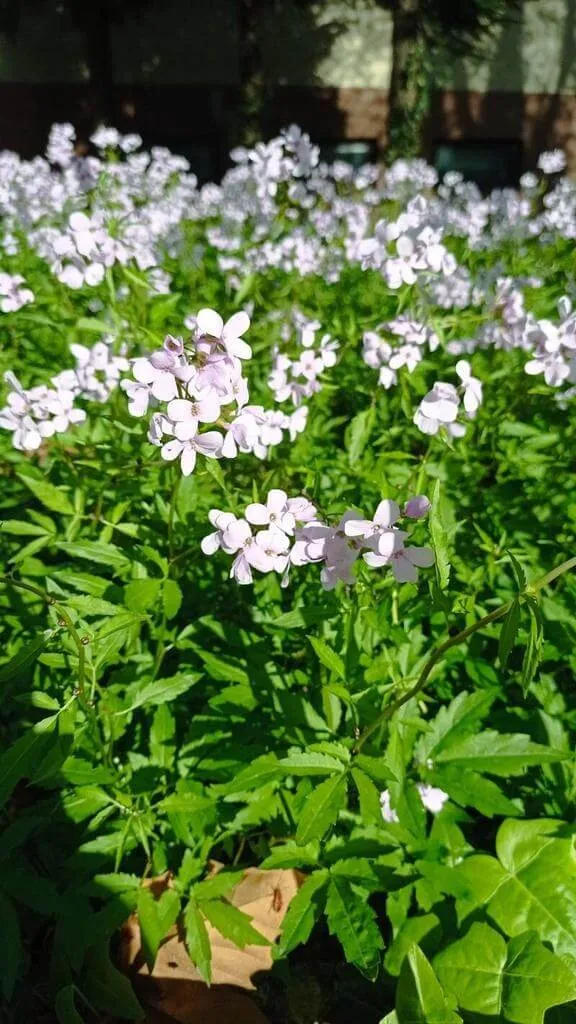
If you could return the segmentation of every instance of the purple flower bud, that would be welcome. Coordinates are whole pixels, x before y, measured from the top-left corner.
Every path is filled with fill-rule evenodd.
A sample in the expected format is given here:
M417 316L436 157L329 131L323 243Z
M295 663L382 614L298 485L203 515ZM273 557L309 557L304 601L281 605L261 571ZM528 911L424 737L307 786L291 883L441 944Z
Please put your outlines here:
M184 350L183 342L182 338L175 338L171 335L167 335L163 344L164 349L168 352L177 355L182 355Z
M427 515L431 507L431 503L427 497L423 495L417 495L407 501L404 507L404 514L411 519L417 519Z

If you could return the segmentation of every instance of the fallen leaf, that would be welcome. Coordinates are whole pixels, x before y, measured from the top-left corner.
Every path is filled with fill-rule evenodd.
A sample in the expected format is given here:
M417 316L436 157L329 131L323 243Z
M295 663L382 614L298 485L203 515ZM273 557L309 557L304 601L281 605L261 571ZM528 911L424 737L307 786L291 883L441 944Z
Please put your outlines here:
M240 990L255 990L253 975L272 968L272 946L250 946L240 949L223 937L213 925L206 921L212 953L212 986L206 985L188 955L180 921L172 928L160 946L153 971L149 970L144 957L137 915L131 915L123 929L120 953L120 965L131 977L140 999L149 1006L181 1024L267 1024L266 1019L251 998ZM265 871L250 867L229 896L230 902L250 917L254 927L272 943L278 938L283 920L289 905L305 878L299 871L283 869ZM156 898L172 883L169 875L147 881Z

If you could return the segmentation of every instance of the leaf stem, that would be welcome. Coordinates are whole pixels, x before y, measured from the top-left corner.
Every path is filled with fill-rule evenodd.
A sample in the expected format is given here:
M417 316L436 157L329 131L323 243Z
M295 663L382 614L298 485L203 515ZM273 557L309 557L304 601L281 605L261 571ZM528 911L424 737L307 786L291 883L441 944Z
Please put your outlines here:
M355 746L355 753L359 752L366 742L378 728L385 724L401 707L423 690L433 669L448 651L463 642L476 632L507 614L514 601L508 601L444 642L434 651L426 662L415 684L401 696L387 705L383 711L361 734ZM520 600L536 593L567 572L576 568L576 556L565 561L542 577L527 585L519 596Z

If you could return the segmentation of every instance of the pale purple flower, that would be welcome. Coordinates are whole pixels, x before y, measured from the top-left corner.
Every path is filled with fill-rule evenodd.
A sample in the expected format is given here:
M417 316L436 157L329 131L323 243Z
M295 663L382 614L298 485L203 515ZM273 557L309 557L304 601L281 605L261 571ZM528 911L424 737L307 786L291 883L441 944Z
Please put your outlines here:
M407 501L404 506L404 513L408 518L417 519L424 517L430 511L431 503L427 497L423 495L417 495Z
M482 402L482 384L480 380L472 375L470 363L465 360L460 360L456 365L455 370L462 383L463 389L463 402L465 410L470 418L474 417Z
M225 323L220 315L212 309L204 308L199 311L196 318L197 328L200 334L216 341L222 346L228 355L243 359L250 359L252 355L251 347L241 338L250 327L250 319L245 312L237 312Z
M278 529L291 536L294 532L295 518L288 505L288 500L286 492L280 489L272 489L268 494L266 504L252 503L247 506L245 516L249 523L260 526L269 525Z

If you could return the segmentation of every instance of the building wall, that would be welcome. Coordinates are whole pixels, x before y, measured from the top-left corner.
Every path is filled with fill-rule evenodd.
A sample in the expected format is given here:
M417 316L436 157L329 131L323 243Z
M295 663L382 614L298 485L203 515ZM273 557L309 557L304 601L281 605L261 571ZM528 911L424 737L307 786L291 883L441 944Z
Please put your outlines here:
M543 145L566 144L576 164L576 0L526 0L520 19L497 31L482 61L446 61L434 71L436 90L427 134L429 145L437 138L521 139L527 167ZM264 55L268 90L268 129L273 132L289 121L297 121L320 139L371 139L384 146L391 59L391 15L366 0L324 0L311 9L287 0L280 0L266 18ZM119 125L140 129L148 139L174 144L194 136L219 150L225 147L238 76L238 24L236 0L152 0L142 13L114 26L112 44ZM87 69L82 63L82 42L64 12L23 0L22 24L13 40L0 36L0 145L36 152L52 120L87 118Z

